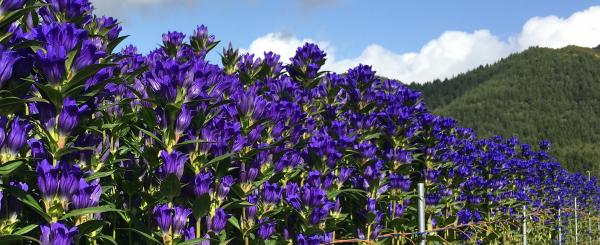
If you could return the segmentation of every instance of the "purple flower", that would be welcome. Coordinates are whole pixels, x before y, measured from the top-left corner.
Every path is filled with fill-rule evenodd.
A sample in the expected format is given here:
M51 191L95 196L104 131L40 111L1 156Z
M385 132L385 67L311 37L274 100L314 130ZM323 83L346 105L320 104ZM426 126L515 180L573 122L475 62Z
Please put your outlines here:
M65 202L71 199L72 195L76 193L80 185L79 181L82 176L82 173L78 166L73 166L65 161L60 161L58 164L61 175L59 183L59 195L61 200Z
M92 10L92 6L88 0L48 0L48 2L51 6L54 11L65 13L66 17L70 19L77 18L83 16L87 12Z
M247 196L247 201L250 203L254 204L254 205L246 207L246 215L248 219L253 220L256 216L258 209L257 205L258 203L258 197L256 193L254 192Z
M282 190L276 183L270 184L269 182L265 182L264 184L263 182L262 196L263 202L273 204L275 204L279 202L281 198Z
M158 226L164 234L168 234L171 226L173 222L173 216L174 210L170 208L169 208L167 204L160 204L162 205L157 205L153 210L153 215L154 219Z
M21 119L17 116L12 120L11 129L6 139L6 146L8 150L11 154L16 155L19 151L25 144L27 140L29 131L31 129L31 125L26 121Z
M225 213L225 211L221 208L217 208L219 209L216 209L214 217L212 219L212 229L215 233L219 233L221 231L225 228L229 218L229 215Z
M78 232L77 227L68 228L62 223L57 222L49 225L41 225L41 232L40 241L42 245L69 245L74 243L74 238Z
M186 105L182 105L181 111L177 119L176 125L176 129L178 133L185 132L183 131L187 130L191 122L192 116L191 112Z
M302 202L300 196L300 191L298 185L295 183L289 183L286 185L285 192L285 199L287 203L297 210L302 210Z
M313 187L320 187L321 185L321 179L320 181L321 176L319 171L317 170L311 170L313 171L309 171L306 182Z
M7 117L0 115L0 150L2 149L2 145L3 145L6 138L6 131L5 129L8 122L8 121Z
M342 167L339 171L338 178L337 178L340 185L344 184L344 183L350 176L352 172L352 169L350 168Z
M203 25L199 25L193 33L193 34L190 38L190 42L195 51L198 52L204 51L206 52L210 51L210 50L215 42L215 36L213 35L209 35L207 27Z
M188 216L192 213L191 209L180 207L175 207L174 209L173 226L173 232L177 234L181 234L185 231L183 231L187 223Z
M4 86L5 82L12 77L13 73L13 66L16 62L19 56L16 52L9 50L2 50L0 45L0 89ZM0 10L0 14L2 12L1 8Z
M96 23L98 27L105 30L109 30L106 35L109 40L113 40L117 38L122 29L123 28L119 25L117 20L111 17L107 17L103 16L95 19Z
M38 187L41 193L40 193L42 197L45 202L50 202L58 192L58 169L52 167L46 159L39 162L36 171L37 177Z
M89 184L83 178L79 180L79 184L78 191L75 192L71 198L73 206L76 209L93 207L98 205L99 203L102 192L102 188L100 184L97 180Z
M189 48L185 46L183 46L183 41L185 37L186 36L182 33L178 32L169 32L162 35L163 43L163 51L167 54L173 57L179 56L179 52L189 50Z
M0 14L2 14L2 15L8 12L10 12L19 9L23 7L26 1L27 0L3 0L0 4Z
M183 230L184 239L187 241L188 240L192 240L196 238L195 234L195 230L194 226L190 226L189 228Z
M290 59L291 63L288 65L287 69L291 77L295 78L296 80L305 78L307 79L311 79L316 77L320 68L325 62L325 53L315 44L309 43L305 43L304 46L298 48L296 52L295 56Z
M214 179L212 174L213 173L208 170L204 170L195 176L193 188L194 188L194 193L196 197L199 197L209 192Z
M218 197L222 199L223 199L227 196L229 192L231 187L235 182L234 178L230 175L227 175L222 178L218 187L217 194Z
M405 191L409 191L411 186L412 181L410 180L409 176L405 176L391 173L389 177L390 179L390 187L393 189L399 189Z
M30 103L29 106L30 113L38 116L40 122L42 123L46 130L51 131L54 129L56 122L56 110L54 106L48 103L40 102L33 102L35 103Z
M62 46L48 46L45 52L40 49L36 51L36 55L38 67L42 72L45 76L49 83L53 84L57 84L63 81L66 71L65 64L67 56L67 50Z
M262 239L265 240L271 237L275 232L275 222L270 220L269 218L266 218L259 220L258 236Z
M97 62L99 58L103 57L105 54L104 52L99 50L91 41L85 40L82 45L80 50L77 56L73 62L72 67L73 72L78 71L88 66Z
M78 107L77 103L74 99L68 98L64 98L62 110L59 115L58 120L58 129L61 135L69 135L77 125L79 120L79 113L80 111Z
M177 151L173 151L168 154L166 150L161 151L161 156L163 160L163 164L161 165L161 169L164 179L170 174L175 174L179 180L182 176L183 175L185 163L188 159L187 155L181 152Z

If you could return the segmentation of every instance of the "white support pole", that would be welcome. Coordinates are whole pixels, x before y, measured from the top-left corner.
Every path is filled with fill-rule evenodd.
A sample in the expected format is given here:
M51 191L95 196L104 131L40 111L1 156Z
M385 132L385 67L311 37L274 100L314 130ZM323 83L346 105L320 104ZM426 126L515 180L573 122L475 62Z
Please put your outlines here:
M418 186L418 222L419 234L421 235L419 244L421 245L425 245L426 243L426 237L425 230L426 232L425 207L425 187L424 183L418 183L417 188Z
M575 196L574 201L574 210L575 226L575 244L578 244L578 225L577 208L577 199Z
M523 240L522 244L525 245L527 245L527 235L526 237L527 231L526 225L527 221L526 210L526 205L523 205L523 213L522 230L522 234Z
M561 210L560 195L559 197L558 195L558 244L561 245L562 245L562 222L561 215L562 217Z

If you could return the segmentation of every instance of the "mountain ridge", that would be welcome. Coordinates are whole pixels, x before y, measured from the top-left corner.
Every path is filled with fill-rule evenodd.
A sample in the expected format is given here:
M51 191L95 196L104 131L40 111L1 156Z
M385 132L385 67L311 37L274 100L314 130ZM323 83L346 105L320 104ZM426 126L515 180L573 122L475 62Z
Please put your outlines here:
M423 93L423 97L428 108L435 113L454 118L463 126L474 128L478 135L485 137L498 134L506 137L517 136L527 143L538 145L537 140L548 139L554 143L553 152L564 167L572 171L591 171L595 175L600 175L600 48L587 48L575 46L568 46L560 49L533 47L519 53L515 53L492 64L480 66L470 71L442 81L438 80L422 84L411 83L409 86Z

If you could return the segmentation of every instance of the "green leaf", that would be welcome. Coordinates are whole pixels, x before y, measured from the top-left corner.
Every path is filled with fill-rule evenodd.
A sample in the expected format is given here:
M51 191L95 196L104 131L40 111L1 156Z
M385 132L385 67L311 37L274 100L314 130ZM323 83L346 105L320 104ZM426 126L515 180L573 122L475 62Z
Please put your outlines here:
M210 160L207 164L207 165L211 165L217 162L221 161L230 157L231 157L232 153L227 153L222 155L221 155Z
M197 238L195 239L188 240L181 242L177 243L177 245L194 245L198 244L203 241L208 239L204 238Z
M123 41L130 36L126 35L126 36L122 36L115 39L110 42L107 46L107 53L112 53L114 49L115 48Z
M40 41L34 40L26 40L22 41L19 41L19 43L14 45L12 48L14 50L22 49L23 48L32 48L34 51L43 47L45 43Z
M103 227L106 223L105 221L101 220L90 220L88 221L83 223L77 226L78 230L78 235L79 237L97 230Z
M171 199L180 195L181 191L181 187L179 179L174 174L170 174L160 185L160 192L162 196Z
M99 71L104 68L113 66L116 64L107 63L109 64L93 64L86 67L80 70L61 90L64 94L71 94L77 91L72 91L84 84L86 80L93 76L94 75Z
M35 224L31 224L29 225L24 227L14 232L13 235L22 235L26 234L31 231L37 228L39 226Z
M173 147L175 148L185 145L189 144L204 143L212 143L204 140L187 140L189 141L180 142L182 143L178 143Z
M204 194L196 199L193 204L192 206L192 210L194 217L202 217L208 214L210 210L210 206L211 202L210 196L208 194Z
M115 169L112 170L100 172L97 172L87 177L86 178L87 181L90 181L95 179L99 179L105 177L110 176L117 170Z
M11 12L10 12L3 14L3 18L0 21L0 29L3 29L21 17L25 15L31 11L40 7L47 5L47 4L43 5L36 5L30 6Z
M239 230L241 231L240 225L238 220L235 216L231 216L228 220L229 224L230 223Z
M0 167L0 175L5 175L5 176L9 175L18 168L25 163L25 160L21 159L17 159L15 160L9 161L5 163L3 163Z
M115 245L119 245L118 244L115 240L115 239L110 236L102 234L103 235L98 235L97 237L102 240L110 243Z
M34 84L38 89L42 95L42 97L46 99L52 103L55 107L62 105L63 99L61 92L55 89L50 86L34 82L31 84Z
M69 212L61 217L60 220L63 220L72 217L79 216L87 214L95 213L112 212L124 212L123 210L108 206L100 206L96 207L93 207L80 209L76 209Z
M15 198L31 208L37 213L45 220L50 223L51 219L45 212L36 200L32 196L21 189L17 187L7 185L3 185L4 190L9 192Z
M161 242L155 238L151 235L133 228L117 228L117 230L121 230L132 231L144 237L149 241L156 244L162 244L162 242Z
M165 149L167 148L165 144L155 135L147 130L144 129L136 125L134 125L135 127L143 133L147 135L153 139L158 143L160 144L163 149Z
M0 111L4 114L10 114L19 111L23 111L24 106L27 101L23 99L16 97L6 97L2 96L1 98L0 96Z
M17 235L0 235L0 244L9 244L12 242L26 240L28 240L36 242L39 244L41 244L41 242L35 238L27 236Z

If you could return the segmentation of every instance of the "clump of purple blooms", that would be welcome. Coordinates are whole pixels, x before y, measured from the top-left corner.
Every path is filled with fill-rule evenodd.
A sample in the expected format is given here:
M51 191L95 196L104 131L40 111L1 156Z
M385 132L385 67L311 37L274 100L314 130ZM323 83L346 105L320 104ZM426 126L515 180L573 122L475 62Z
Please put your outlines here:
M89 0L4 0L0 2L0 176L0 236L49 244L159 243L216 244L220 242L257 244L261 241L300 244L325 244L347 239L377 240L405 244L408 238L384 234L416 232L416 184L426 183L427 220L432 228L513 219L519 221L523 205L534 215L531 219L533 230L555 229L555 208L570 209L576 197L579 211L597 216L600 211L600 188L596 179L564 170L550 153L550 142L542 140L536 148L515 138L478 138L471 129L460 127L454 120L429 113L419 94L396 80L380 79L369 65L360 65L343 74L321 71L327 56L316 44L305 43L289 61L274 53L242 54L230 45L222 50L222 64L212 64L205 56L220 43L202 24L189 36L179 32L163 33L161 46L144 56L132 45L113 52L122 40L119 23L115 18L94 16ZM509 233L519 226L503 223L491 226L498 232L491 233L461 225L457 232L437 233L444 241L515 242ZM565 211L565 220L573 211Z

